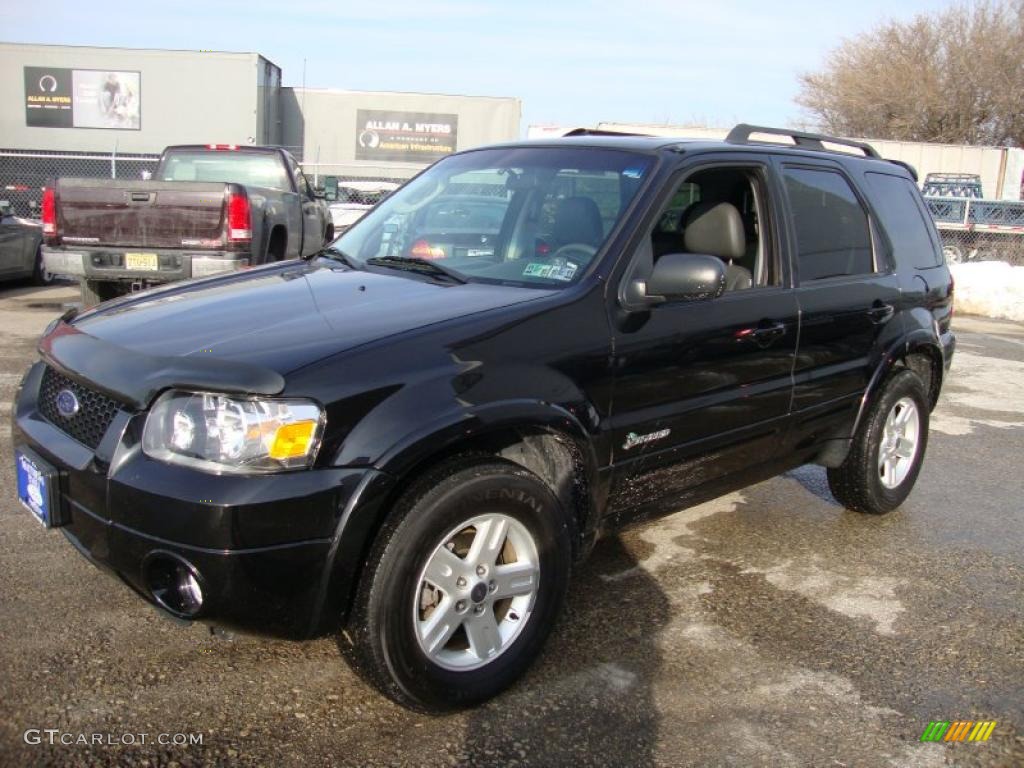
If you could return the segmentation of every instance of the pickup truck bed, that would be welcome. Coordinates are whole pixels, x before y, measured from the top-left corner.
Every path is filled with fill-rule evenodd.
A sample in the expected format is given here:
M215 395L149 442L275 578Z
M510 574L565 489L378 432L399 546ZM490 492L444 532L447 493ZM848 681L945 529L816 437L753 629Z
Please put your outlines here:
M61 178L45 191L43 202L44 245L42 258L52 273L79 276L86 305L153 285L314 253L334 236L327 205L317 199L294 159L279 148L213 145L167 147L154 176L159 180L108 180Z

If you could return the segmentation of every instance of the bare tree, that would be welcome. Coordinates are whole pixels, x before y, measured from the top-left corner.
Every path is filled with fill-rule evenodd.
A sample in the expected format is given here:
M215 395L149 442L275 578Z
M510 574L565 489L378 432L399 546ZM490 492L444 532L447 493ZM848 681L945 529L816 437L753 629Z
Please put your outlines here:
M801 75L801 89L797 101L824 130L840 135L890 139L976 144L1024 146L1024 0L982 0L968 5L958 5L938 14L920 15L908 21L890 21L865 34L844 41L830 53L822 71Z

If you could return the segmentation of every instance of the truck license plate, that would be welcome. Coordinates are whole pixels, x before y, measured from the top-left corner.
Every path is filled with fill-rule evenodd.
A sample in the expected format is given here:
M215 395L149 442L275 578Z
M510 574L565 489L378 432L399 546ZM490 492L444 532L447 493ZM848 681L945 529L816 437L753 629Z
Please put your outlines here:
M158 255L154 253L145 253L129 252L125 254L125 269L130 270L155 271L159 271L159 262Z

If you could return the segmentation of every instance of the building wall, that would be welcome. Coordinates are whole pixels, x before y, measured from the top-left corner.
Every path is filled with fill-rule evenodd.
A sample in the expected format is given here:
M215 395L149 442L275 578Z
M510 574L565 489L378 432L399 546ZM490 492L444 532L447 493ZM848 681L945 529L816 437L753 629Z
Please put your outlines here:
M255 53L143 50L68 46L30 45L0 43L0 149L13 149L76 152L112 152L116 145L117 153L157 153L169 144L220 142L224 143L272 142L279 138L278 118L262 115L269 105L276 104L281 70ZM90 70L140 72L141 130L117 130L101 128L30 127L26 123L24 66Z
M518 139L520 130L521 102L517 98L459 96L415 93L371 92L319 89L283 88L281 104L284 130L281 142L301 158L307 175L334 175L404 179L416 174L436 158L429 158L419 162L356 159L357 138L361 128L357 125L358 110L376 110L403 113L449 114L457 116L456 150Z

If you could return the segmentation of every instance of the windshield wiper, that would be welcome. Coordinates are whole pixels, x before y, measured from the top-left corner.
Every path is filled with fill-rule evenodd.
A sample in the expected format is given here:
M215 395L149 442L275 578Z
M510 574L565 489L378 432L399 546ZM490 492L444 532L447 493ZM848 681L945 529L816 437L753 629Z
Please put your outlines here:
M389 256L370 258L366 260L366 264L386 267L417 272L437 277L444 277L461 284L468 283L467 279L454 270L440 265L434 261L416 257Z
M329 246L319 251L315 252L308 257L311 260L317 257L325 258L337 261L354 270L358 270L360 268L356 261L340 250L332 246Z

